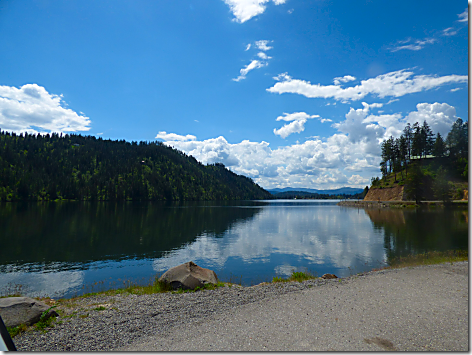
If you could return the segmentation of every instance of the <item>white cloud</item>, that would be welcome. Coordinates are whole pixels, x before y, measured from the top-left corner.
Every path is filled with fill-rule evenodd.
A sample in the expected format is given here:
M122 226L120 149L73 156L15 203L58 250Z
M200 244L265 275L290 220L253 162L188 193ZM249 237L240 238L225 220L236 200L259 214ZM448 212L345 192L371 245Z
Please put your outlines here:
M413 124L418 121L421 125L425 119L435 134L439 132L444 138L451 129L453 123L457 120L456 111L454 107L449 105L446 103L436 103L431 104L427 103L421 103L417 104L417 111L410 112L405 119L405 123Z
M273 130L274 134L278 135L285 139L288 136L294 133L299 133L305 130L304 124L308 121L306 119L302 119L300 120L296 120L284 125L284 126L279 129L275 129Z
M161 139L167 141L191 141L196 140L196 136L190 135L188 135L184 136L173 133L166 133L165 131L161 131L156 135L155 139Z
M260 68L268 65L267 63L256 60L252 60L251 63L246 66L240 70L240 76L238 76L238 77L231 80L235 81L239 81L245 79L248 72L254 69Z
M356 185L356 186L364 184L370 184L370 180L357 174L356 175L352 175L348 180L348 183L351 185Z
M296 93L311 98L333 98L337 100L359 100L363 98L367 95L375 95L381 98L388 96L399 97L404 95L432 89L447 84L468 82L468 75L450 75L441 77L430 75L419 75L413 76L413 72L405 70L399 70L361 81L359 85L344 88L340 85L328 85L324 86L320 84L314 85L307 81L291 78L287 73L279 74L275 79L279 81L274 86L267 89L267 91L280 94L285 93Z
M243 23L258 15L262 14L266 9L266 5L270 0L223 0L229 7L235 17L236 22ZM273 0L274 5L279 5L286 2L286 0Z
M267 60L273 58L269 56L267 56L264 52L260 52L256 54L258 55L257 56L262 59Z
M463 88L453 88L455 89L451 89L450 92L455 92L462 89Z
M251 47L251 43L249 43L246 47L245 51L248 51Z
M452 27L451 27L444 29L442 32L443 36L452 36L457 34L458 30Z
M416 51L423 49L426 44L432 44L436 42L437 40L433 38L427 38L423 40L417 40L411 43L407 44L406 43L410 42L412 38L408 38L407 40L397 42L397 46L389 49L391 52L395 52L400 50L404 50L404 49Z
M260 41L256 41L255 44L259 50L263 51L267 51L273 48L273 47L267 45L271 42L267 40L258 40Z
M351 81L353 81L357 79L353 76L347 75L343 77L337 77L333 79L333 81L335 85L339 85L341 82L344 83Z
M308 119L320 117L319 115L309 115L304 112L297 112L290 114L284 113L285 116L281 116L277 117L276 121L281 121L281 120L291 122L291 123L284 125L282 128L273 130L274 134L278 135L285 139L288 135L295 133L301 133L305 128L304 126Z
M371 104L363 102L361 108L350 107L343 121L331 124L338 132L326 138L310 137L304 142L272 149L267 142L251 142L247 140L233 144L228 142L222 137L200 141L167 140L165 143L185 152L205 164L220 162L224 164L237 174L242 174L253 178L255 182L266 188L287 187L336 188L348 185L363 188L373 176L379 176L380 152L380 143L391 135L398 138L406 124L419 121L421 125L425 119L435 134L439 132L445 137L457 118L455 108L445 103L418 103L416 110L403 115L399 113L389 114L374 114L370 111L381 106L375 103ZM301 131L309 116L305 112L281 115L280 121L291 122L279 130L280 136Z
M330 119L320 118L321 123L330 122L334 122Z
M285 113L283 114L286 116L281 116L277 117L276 121L282 121L280 120L286 121L305 120L313 118L321 117L318 115L308 115L307 113L303 112L296 112L291 114Z
M50 94L45 88L36 84L27 84L19 88L7 86L0 86L0 126L3 130L15 132L41 133L50 132L66 132L89 131L91 122L89 118L70 109L65 107L67 105L63 100L63 95Z
M460 14L458 14L459 19L458 22L468 22L468 8L466 8L464 12Z

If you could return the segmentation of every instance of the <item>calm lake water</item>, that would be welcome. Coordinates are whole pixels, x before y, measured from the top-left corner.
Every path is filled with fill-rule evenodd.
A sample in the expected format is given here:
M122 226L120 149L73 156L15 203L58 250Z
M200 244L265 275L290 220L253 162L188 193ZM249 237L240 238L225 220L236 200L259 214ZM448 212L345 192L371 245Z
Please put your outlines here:
M116 203L96 202L12 203L0 204L0 295L8 294L20 288L23 294L34 296L69 297L87 292L122 287L125 280L145 284L157 274L161 274L171 267L190 261L215 271L220 279L249 285L271 280L275 276L287 277L294 271L307 271L320 276L325 273L333 273L341 277L386 265L392 257L433 250L468 249L468 210L444 210L440 208L426 210L404 209L379 209L367 210L337 206L334 200L277 200L271 201L194 202L176 203Z

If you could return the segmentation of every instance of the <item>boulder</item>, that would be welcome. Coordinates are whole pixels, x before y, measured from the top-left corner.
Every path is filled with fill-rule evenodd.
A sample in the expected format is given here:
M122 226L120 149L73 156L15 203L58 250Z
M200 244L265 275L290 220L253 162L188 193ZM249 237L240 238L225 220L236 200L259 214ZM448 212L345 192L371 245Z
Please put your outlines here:
M324 274L324 275L320 277L323 279L334 279L339 278L336 275L332 274Z
M209 269L202 268L191 261L172 268L165 272L158 280L162 281L171 285L174 290L181 288L184 289L194 289L198 287L203 287L206 283L217 284L218 280L216 273Z
M47 304L32 298L26 297L9 297L5 298L0 298L0 315L2 319L7 327L15 327L21 325L21 324L32 325L36 323L40 320L42 314L50 308ZM59 316L54 310L49 310L44 319L46 319L52 316Z

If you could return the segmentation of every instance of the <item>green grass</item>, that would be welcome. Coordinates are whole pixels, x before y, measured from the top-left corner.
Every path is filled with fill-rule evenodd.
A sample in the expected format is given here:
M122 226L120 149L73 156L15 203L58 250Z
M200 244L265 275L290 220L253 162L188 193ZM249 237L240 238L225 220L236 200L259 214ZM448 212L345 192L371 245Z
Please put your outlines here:
M48 309L42 313L42 314L39 321L35 324L34 323L34 327L38 330L45 332L48 331L45 329L52 327L54 327L54 324L53 324L56 319L55 315L47 318L47 316L48 312L52 309L56 307L57 306L53 306Z
M107 309L107 308L103 306L100 306L93 309L96 311L103 311Z
M7 331L9 332L11 338L13 338L18 335L26 331L27 331L28 328L29 327L24 324L22 324L16 327L7 327Z
M404 257L398 257L390 260L389 264L390 265L384 268L392 268L409 267L425 265L431 265L436 264L457 262L464 261L468 261L468 250L450 250L442 252L436 251L432 251L420 254L409 255Z
M310 273L306 272L297 272L293 271L289 278L285 279L282 278L277 276L272 279L272 283L283 282L288 282L292 281L301 282L306 280L315 279L319 278L315 276Z

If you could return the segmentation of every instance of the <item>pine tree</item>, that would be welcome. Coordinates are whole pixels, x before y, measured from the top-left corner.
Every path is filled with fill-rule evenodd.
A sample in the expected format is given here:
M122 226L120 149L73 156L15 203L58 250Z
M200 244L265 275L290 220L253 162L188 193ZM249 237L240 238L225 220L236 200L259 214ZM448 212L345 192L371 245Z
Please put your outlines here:
M444 141L440 133L438 131L433 147L432 154L436 157L442 157L445 155L446 151L446 146Z

